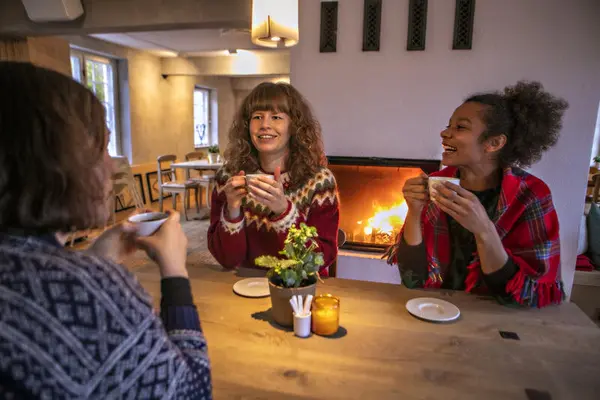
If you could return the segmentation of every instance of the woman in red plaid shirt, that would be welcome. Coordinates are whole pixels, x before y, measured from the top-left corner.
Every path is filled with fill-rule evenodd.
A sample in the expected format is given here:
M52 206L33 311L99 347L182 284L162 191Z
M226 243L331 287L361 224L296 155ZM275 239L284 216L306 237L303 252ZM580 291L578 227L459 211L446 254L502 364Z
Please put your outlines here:
M539 160L544 152L556 143L562 126L562 116L568 105L565 101L550 94L538 82L519 82L514 86L506 87L503 92L484 93L471 96L455 110L446 128L441 134L443 148L442 163L448 167L430 176L455 177L460 179L460 187L449 182L436 183L436 195L430 199L428 192L428 178L425 174L407 181L403 189L409 211L397 244L388 249L388 261L399 265L403 283L409 287L443 288L491 294L504 303L541 307L562 301L564 294L560 277L560 257L559 224L549 188L543 181L518 167L526 167Z

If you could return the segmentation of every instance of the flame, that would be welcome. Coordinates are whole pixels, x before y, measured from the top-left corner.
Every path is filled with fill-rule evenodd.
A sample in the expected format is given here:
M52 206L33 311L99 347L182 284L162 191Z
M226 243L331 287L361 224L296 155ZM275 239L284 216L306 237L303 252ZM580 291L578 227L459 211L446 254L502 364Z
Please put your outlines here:
M357 224L363 225L363 232L367 237L374 233L379 234L384 234L392 238L396 232L398 232L400 228L403 224L408 211L408 207L403 199L401 202L395 204L390 207L382 207L377 204L373 204L374 211L374 215L368 219L366 224L362 221L357 221Z

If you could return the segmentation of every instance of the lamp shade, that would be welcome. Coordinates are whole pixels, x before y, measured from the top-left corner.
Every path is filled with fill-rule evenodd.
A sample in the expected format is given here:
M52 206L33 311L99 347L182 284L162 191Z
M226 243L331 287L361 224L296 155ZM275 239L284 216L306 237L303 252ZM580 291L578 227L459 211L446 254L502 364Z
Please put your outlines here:
M283 47L290 47L297 44L299 40L298 19L298 0L252 0L252 30L251 37L253 43L258 45L272 48Z

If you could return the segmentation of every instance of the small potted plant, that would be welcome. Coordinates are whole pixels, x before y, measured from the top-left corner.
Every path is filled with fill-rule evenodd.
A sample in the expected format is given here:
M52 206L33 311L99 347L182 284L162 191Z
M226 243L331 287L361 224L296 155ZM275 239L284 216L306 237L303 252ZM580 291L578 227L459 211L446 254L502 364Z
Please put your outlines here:
M593 159L595 168L600 170L600 156L595 156L597 157L593 157L595 158Z
M208 153L209 163L214 164L214 163L218 163L219 159L219 148L217 145L213 145L208 147Z
M318 272L320 267L324 265L323 253L315 251L318 246L315 239L318 235L316 228L301 223L299 228L291 227L284 243L284 249L278 253L286 258L281 258L270 256L261 256L255 259L255 265L269 268L267 275L270 291L272 307L272 314L274 321L283 326L293 326L293 312L289 301L293 295L302 295L303 299L309 294L315 295L316 283L320 280Z

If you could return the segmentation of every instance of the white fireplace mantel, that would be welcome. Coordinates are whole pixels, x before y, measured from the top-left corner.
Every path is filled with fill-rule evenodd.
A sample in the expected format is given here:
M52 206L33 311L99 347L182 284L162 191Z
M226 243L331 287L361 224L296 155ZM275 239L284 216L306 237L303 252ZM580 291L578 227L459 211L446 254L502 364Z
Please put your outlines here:
M377 282L397 284L401 284L401 278L397 266L388 265L386 261L381 259L382 254L378 253L364 252L340 249L338 253L337 268L337 277L339 278Z

